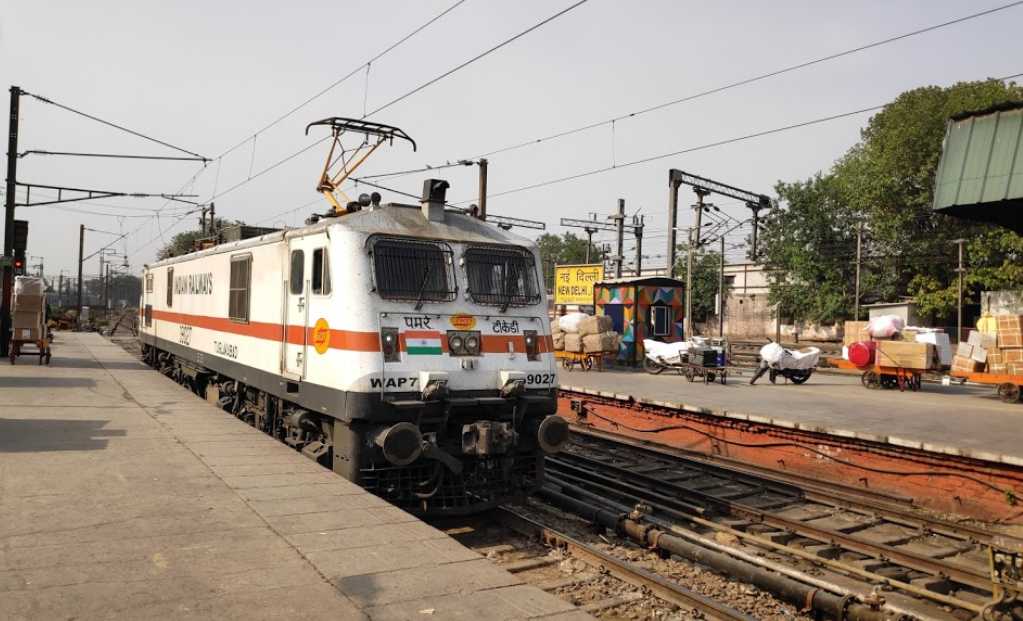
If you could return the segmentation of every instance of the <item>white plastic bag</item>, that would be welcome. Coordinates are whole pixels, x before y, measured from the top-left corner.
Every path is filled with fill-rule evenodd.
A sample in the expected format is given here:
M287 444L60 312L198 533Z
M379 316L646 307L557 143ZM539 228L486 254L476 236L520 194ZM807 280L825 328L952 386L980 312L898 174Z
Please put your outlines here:
M901 317L894 315L884 315L869 320L867 331L870 336L874 338L890 338L895 334L902 331L905 326L904 321Z
M669 364L679 364L683 354L687 353L692 344L684 341L680 342L666 343L649 339L644 339L643 343L646 356L652 360Z
M770 366L777 369L797 369L804 370L816 367L819 361L820 349L812 347L797 351L787 350L777 343L771 342L762 347L760 351L761 360L765 362Z

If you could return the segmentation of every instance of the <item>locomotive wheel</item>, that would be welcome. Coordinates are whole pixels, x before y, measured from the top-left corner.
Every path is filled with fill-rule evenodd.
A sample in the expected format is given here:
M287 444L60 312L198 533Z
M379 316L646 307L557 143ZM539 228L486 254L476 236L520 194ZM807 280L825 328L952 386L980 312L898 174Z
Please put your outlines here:
M1020 401L1021 393L1021 386L1008 382L998 385L997 392L1002 401L1006 403L1016 403Z
M655 375L662 373L664 371L665 367L657 362L652 360L648 357L644 357L644 369L647 373Z
M869 389L877 389L881 387L881 383L878 374L872 371L865 371L861 377L861 382L863 386Z

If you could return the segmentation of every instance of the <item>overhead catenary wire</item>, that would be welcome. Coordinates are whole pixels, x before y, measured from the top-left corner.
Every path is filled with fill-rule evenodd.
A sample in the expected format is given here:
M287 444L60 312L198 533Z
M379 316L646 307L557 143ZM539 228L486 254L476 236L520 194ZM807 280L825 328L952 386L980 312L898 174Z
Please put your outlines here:
M1016 1L908 32L852 48L732 82L696 93L643 108L638 110L551 134L540 138L525 141L483 153L475 157L488 157L554 140L637 117L656 111L764 80L878 47L1013 8L1023 4L1023 0Z
M494 52L499 50L526 35L551 22L586 3L589 0L578 0L578 1L511 37L503 41L483 52L427 81L413 89L376 108L364 116L371 116L388 108L478 61Z
M417 93L481 59L589 1L590 0L579 0L573 4L479 54L446 71L439 75L368 113L366 117L371 116ZM284 157L273 164L253 174L248 178L241 181L211 197L210 201L223 196L245 185L287 162L301 155L320 144L333 138L330 134L302 148L295 152Z
M22 93L42 102L94 121L119 130L143 139L192 156L204 162L210 161L209 159L199 154L163 141L126 127L84 112L66 105L54 101L48 98L22 90Z
M255 136L262 133L275 126L317 99L329 92L366 68L445 16L464 3L467 0L458 0L443 11L437 14L365 62L356 67L349 72L267 124L217 156L215 159L220 159L244 145Z

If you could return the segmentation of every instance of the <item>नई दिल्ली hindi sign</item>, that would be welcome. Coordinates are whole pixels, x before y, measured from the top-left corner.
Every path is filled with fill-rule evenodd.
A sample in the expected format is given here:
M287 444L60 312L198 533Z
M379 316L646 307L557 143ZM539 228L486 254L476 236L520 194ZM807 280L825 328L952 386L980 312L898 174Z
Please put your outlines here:
M594 303L593 292L594 283L603 280L604 274L603 264L588 264L586 265L575 265L555 266L555 277L554 290L555 304L561 305L566 304L591 305Z

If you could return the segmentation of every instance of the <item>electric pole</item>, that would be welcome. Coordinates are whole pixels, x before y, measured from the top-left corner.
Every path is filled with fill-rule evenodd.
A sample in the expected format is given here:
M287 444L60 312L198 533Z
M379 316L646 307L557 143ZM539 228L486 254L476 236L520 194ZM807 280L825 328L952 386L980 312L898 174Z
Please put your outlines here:
M724 275L725 265L725 240L723 234L720 239L720 262L718 290L718 306L717 310L718 318L718 327L719 337L723 337L724 315L724 285L725 279Z
M616 214L610 218L615 221L617 241L617 253L615 259L615 278L621 278L624 259L624 231L625 209L625 200L620 198L618 201L618 210Z
M687 266L686 276L685 299L684 338L688 340L693 336L692 331L692 318L693 298L692 291L693 253L694 249L693 240L693 227L689 227L688 232L688 240L686 256Z
M486 220L487 212L487 187L488 159L482 158L478 161L479 171L479 219Z
M76 320L80 326L83 301L83 256L85 232L85 227L83 223L80 227L79 254L78 263L77 300L77 316Z
M635 276L638 278L642 276L642 244L644 224L644 216L633 216L633 226L636 244Z
M3 254L6 259L2 269L2 302L0 302L0 356L8 356L11 327L11 306L13 286L14 225L17 179L18 139L21 88L17 86L10 86L10 107L5 198L4 245Z
M857 227L856 252L855 281L854 321L859 321L860 294L861 278L862 239L863 225L861 221Z
M965 271L964 264L964 247L965 239L961 238L952 241L958 246L958 266L956 270L958 274L957 316L957 324L956 341L957 343L961 341L963 325L963 307L964 285L964 275Z

